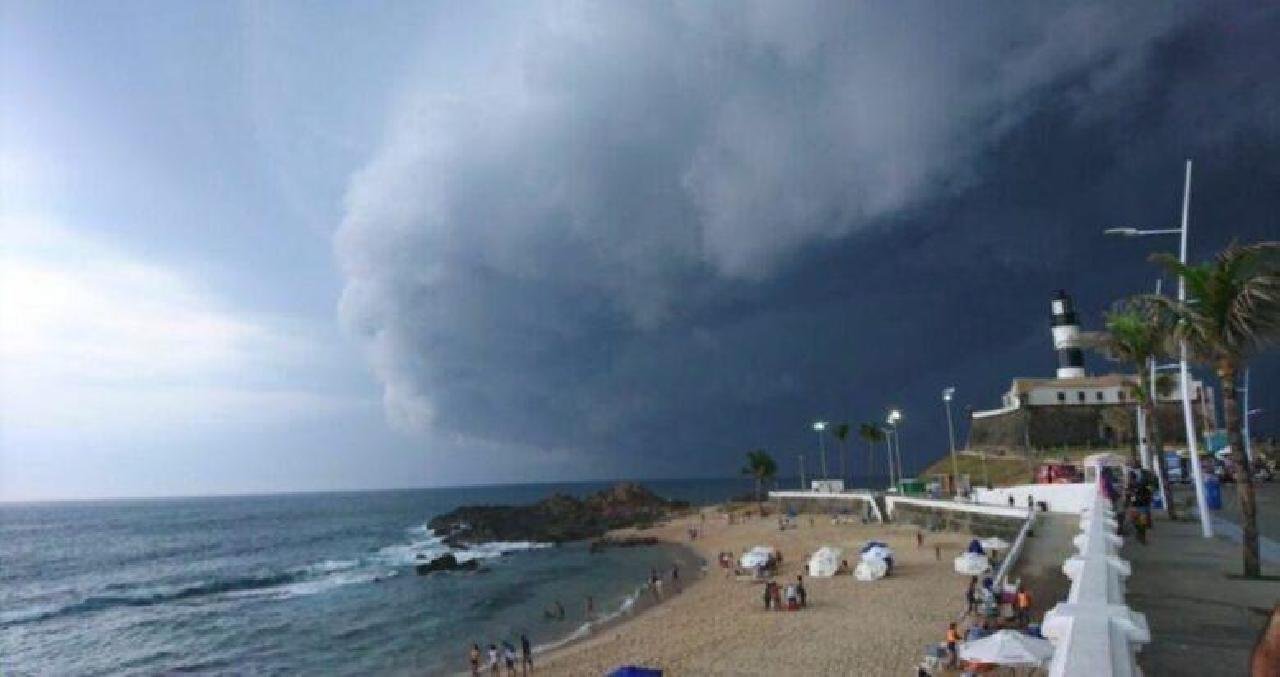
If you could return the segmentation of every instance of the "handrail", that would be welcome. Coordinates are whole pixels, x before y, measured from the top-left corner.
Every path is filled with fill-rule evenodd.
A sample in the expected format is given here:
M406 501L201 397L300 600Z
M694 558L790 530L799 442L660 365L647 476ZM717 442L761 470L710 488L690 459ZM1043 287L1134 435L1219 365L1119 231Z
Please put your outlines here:
M1016 563L1020 555L1030 531L1036 520L1036 512L1029 508L1027 518L1010 548L1009 552L1002 561L994 580L993 589L998 591L1002 589L1010 571Z

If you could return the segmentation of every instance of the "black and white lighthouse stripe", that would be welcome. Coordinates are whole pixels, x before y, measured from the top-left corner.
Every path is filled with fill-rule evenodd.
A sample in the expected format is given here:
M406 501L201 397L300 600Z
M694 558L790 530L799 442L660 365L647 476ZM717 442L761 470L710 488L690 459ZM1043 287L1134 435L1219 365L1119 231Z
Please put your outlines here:
M1083 353L1080 346L1080 327L1071 297L1063 290L1056 290L1051 302L1052 316L1051 326L1055 349L1058 354L1057 378L1085 377Z

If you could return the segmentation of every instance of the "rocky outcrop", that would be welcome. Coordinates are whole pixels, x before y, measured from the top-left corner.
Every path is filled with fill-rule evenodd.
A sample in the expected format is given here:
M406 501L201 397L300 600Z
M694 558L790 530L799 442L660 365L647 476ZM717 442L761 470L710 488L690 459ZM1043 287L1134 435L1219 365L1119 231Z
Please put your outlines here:
M556 494L531 505L521 506L464 506L433 518L428 524L438 534L445 536L445 543L453 547L495 541L529 541L559 543L598 537L611 529L646 526L664 518L677 509L687 507L688 503L666 500L639 484L621 483L583 499L563 494Z
M480 562L474 558L460 563L452 553L443 554L426 562L416 564L415 568L418 575L424 575L437 572L456 571L478 571Z

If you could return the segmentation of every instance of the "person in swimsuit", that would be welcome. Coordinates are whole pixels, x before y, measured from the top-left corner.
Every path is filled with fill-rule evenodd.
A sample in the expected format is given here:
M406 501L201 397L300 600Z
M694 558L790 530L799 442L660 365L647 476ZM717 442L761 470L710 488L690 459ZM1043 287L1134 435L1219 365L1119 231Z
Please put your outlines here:
M471 675L476 676L480 675L480 669L481 651L478 644L473 643L469 653L469 659L471 670Z
M492 675L500 675L500 667L499 652L497 646L491 643L488 648L488 668Z
M530 641L525 633L520 635L521 651L521 665L523 674L527 675L529 671L533 669L532 651Z

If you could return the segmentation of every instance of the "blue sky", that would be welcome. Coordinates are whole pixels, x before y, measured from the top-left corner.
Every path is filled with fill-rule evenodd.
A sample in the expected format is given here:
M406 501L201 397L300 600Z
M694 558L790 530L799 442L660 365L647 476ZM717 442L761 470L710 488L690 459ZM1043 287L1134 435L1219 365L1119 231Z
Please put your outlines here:
M976 409L992 405L1009 377L1052 370L1042 316L1050 290L1068 286L1095 317L1114 297L1150 287L1149 245L1097 238L1106 221L1175 219L1182 157L1198 157L1197 244L1201 256L1232 238L1275 237L1279 86L1274 82L1276 9L1241 3L1115 7L1095 3L987 4L982 12L930 4L626 3L5 3L0 9L0 276L0 499L310 490L586 478L732 474L744 449L765 445L787 459L808 444L812 416L864 421L896 403L921 427L903 434L914 465L945 449L935 391L954 384ZM1270 357L1255 384L1276 375Z

